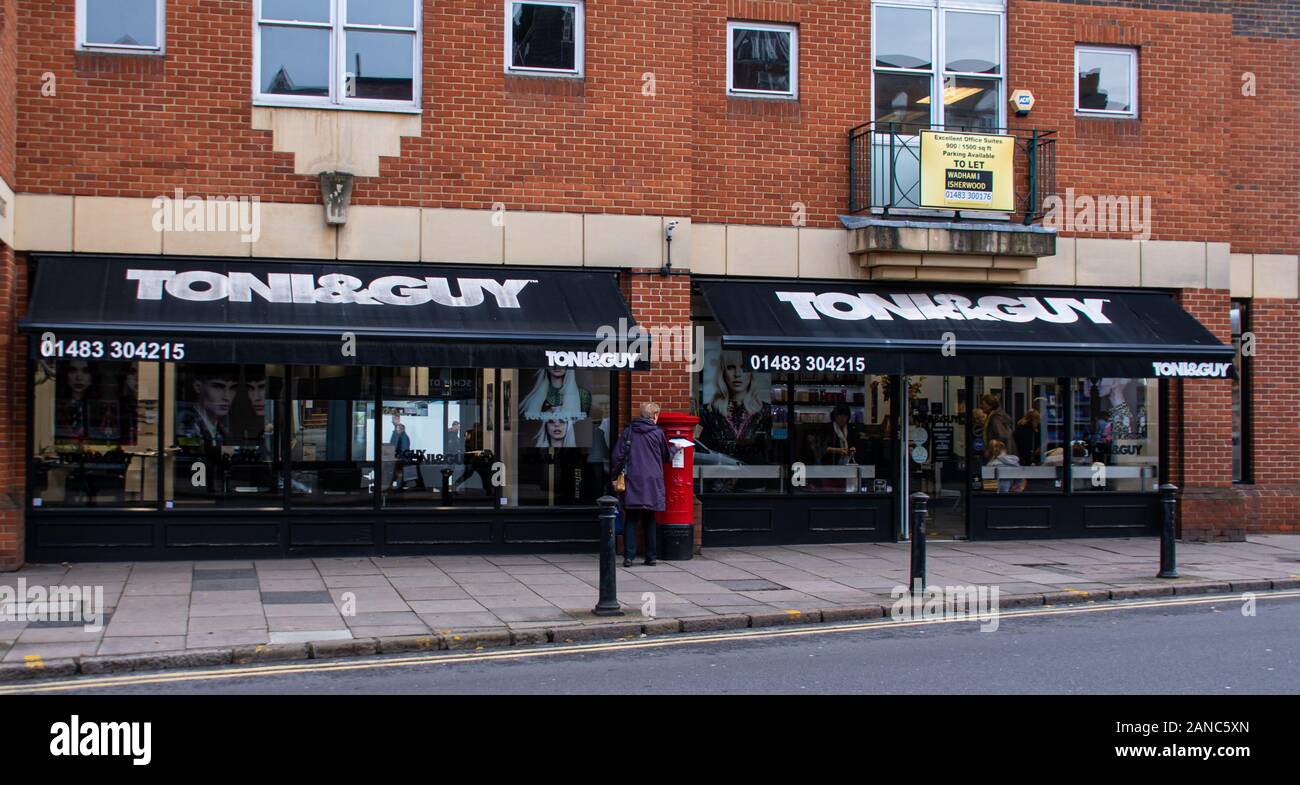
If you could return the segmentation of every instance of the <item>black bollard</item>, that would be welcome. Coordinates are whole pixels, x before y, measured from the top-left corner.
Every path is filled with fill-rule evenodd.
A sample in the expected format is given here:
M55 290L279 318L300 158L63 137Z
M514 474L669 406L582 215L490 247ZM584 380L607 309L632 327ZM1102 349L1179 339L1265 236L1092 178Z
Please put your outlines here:
M597 616L621 616L625 613L621 610L617 596L615 562L615 526L617 498L610 496L603 496L598 501L601 532L601 545L599 575L600 598L592 613Z
M1175 485L1166 483L1160 487L1162 514L1162 523L1160 553L1160 570L1157 577L1162 578L1179 578L1176 566L1175 538L1176 534L1175 520L1176 512L1176 494L1178 489Z
M921 491L911 495L911 553L910 588L913 592L924 589L926 585L926 523L928 502L929 496Z

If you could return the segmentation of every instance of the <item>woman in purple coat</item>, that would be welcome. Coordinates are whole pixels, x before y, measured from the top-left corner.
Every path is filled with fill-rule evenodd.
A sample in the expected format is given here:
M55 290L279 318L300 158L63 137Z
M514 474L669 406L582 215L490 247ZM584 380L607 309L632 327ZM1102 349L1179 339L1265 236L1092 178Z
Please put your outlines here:
M613 451L612 468L615 477L625 470L626 488L621 500L625 516L625 552L624 567L630 567L636 557L638 519L644 524L646 535L646 566L656 565L657 532L654 512L665 510L666 498L662 464L669 462L677 449L669 444L663 432L656 424L661 408L655 403L647 402L640 407L641 415L633 420L623 431Z

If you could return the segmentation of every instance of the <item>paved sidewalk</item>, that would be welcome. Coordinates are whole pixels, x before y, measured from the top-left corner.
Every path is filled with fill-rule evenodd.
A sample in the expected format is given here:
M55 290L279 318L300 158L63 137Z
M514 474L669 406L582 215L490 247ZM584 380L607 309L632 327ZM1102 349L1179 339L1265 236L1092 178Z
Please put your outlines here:
M570 639L577 625L645 623L641 606L653 596L655 618L697 620L693 625L666 624L654 630L709 629L706 619L750 614L749 626L760 626L760 616L781 614L818 621L839 618L831 610L889 605L891 588L906 583L910 548L904 543L711 549L690 561L618 569L619 596L628 616L603 620L590 614L598 596L598 560L593 554L454 556L146 563L102 563L38 566L0 575L0 586L32 585L102 586L108 613L103 630L88 633L79 622L0 622L0 658L6 663L29 663L107 655L224 649L227 663L233 646L260 651L258 644L299 644L366 639L372 652L393 636L442 636L488 630L509 633L496 638L507 643ZM1179 543L1179 581L1156 580L1159 541L1155 538L1129 539L937 543L929 545L929 580L934 585L997 585L1004 600L1023 595L1117 597L1140 595L1128 588L1184 586L1206 591L1268 588L1272 580L1300 587L1300 535L1261 535L1242 543Z

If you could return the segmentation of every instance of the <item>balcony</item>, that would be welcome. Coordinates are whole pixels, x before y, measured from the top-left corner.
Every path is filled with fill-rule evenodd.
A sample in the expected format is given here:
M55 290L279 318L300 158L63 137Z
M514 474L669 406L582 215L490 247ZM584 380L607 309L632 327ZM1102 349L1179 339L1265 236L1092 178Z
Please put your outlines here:
M889 216L900 211L911 214L924 209L920 199L921 131L929 130L953 133L988 134L1014 137L1014 213L992 213L998 216L1008 215L1028 225L1043 218L1045 198L1056 192L1056 131L1036 129L991 129L966 126L945 126L936 124L880 123L871 122L854 127L849 133L850 177L849 212L853 214L868 213ZM948 217L984 219L991 217L990 212L951 210L941 214Z
M1038 259L1055 255L1056 233L1035 223L1044 217L1046 199L1056 192L1056 131L1036 129L996 129L904 123L866 123L850 130L850 175L849 214L841 219L852 235L850 251L872 279L929 279L1012 283L1021 281L1026 271L1037 268ZM936 156L926 168L927 193L922 194L922 131L934 131L947 136L930 136L926 155Z

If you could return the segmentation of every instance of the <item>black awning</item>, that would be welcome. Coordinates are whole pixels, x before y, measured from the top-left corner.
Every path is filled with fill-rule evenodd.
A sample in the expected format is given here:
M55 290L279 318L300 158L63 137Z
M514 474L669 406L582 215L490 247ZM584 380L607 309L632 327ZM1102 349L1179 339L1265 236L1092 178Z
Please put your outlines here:
M844 358L866 358L847 363L847 367L885 374L913 373L917 374L1094 377L1233 377L1234 350L1220 342L1166 292L964 286L900 283L885 285L844 282L776 281L709 279L700 282L702 293L723 331L723 348L745 351L755 369L810 370L845 368Z
M68 356L68 342L76 340L72 356L80 356L84 341L99 342L108 353L132 341L131 353L163 342L162 359L170 358L175 344L182 344L186 362L481 367L625 367L628 348L610 353L600 344L616 330L635 325L613 272L426 265L392 265L196 258L71 256L38 255L28 314L19 325L33 336L33 351L39 356ZM351 355L344 351L349 339L356 350ZM55 340L42 348L47 333Z

